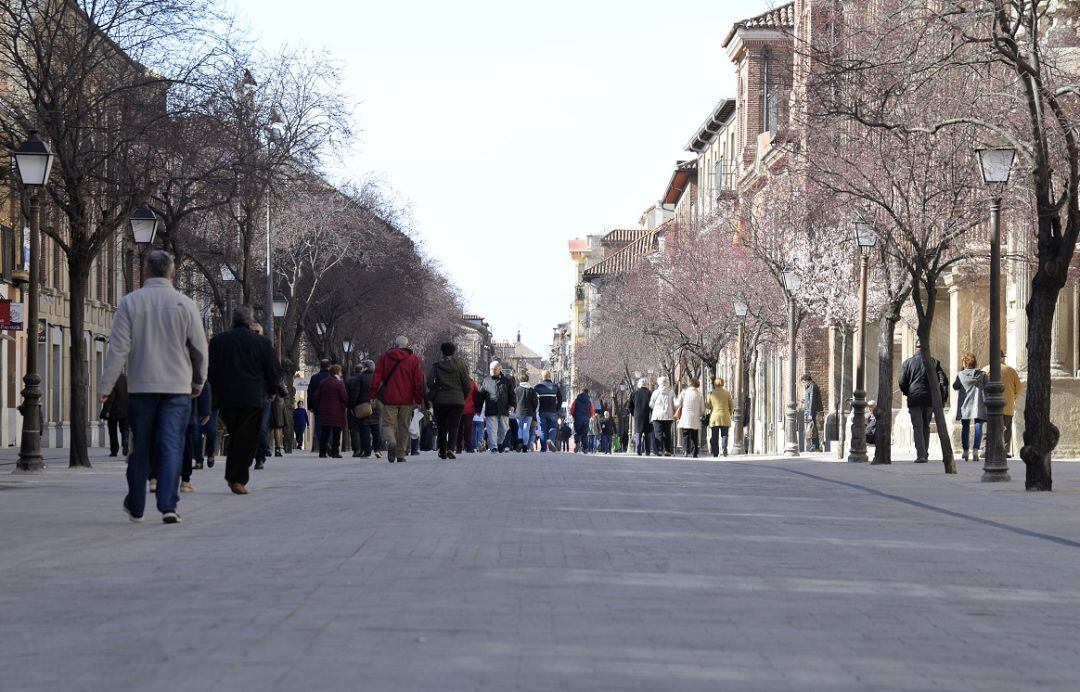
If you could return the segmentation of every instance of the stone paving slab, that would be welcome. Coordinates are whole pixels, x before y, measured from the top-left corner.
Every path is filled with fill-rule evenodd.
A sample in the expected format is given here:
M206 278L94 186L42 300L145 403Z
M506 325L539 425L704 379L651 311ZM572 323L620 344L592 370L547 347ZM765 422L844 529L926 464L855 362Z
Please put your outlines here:
M148 511L146 524L130 524L121 512L123 464L97 457L90 471L69 471L60 457L40 476L0 476L0 690L752 690L1080 690L1080 464L1058 464L1055 493L1024 493L1021 464L1013 464L1013 484L982 484L975 464L961 464L959 476L945 477L939 465L858 466L813 459L730 458L724 462L542 454L468 455L449 463L425 455L403 464L353 460L327 461L296 453L253 473L251 496L231 496L218 468L194 472L198 492L181 496L182 525L164 526Z

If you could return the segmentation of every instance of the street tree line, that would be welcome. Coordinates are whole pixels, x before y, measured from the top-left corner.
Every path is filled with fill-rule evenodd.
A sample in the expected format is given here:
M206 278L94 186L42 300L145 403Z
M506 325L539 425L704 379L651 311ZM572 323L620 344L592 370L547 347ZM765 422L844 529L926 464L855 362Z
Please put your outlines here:
M445 277L410 236L408 210L376 181L333 182L329 171L352 141L355 129L351 105L340 89L340 66L325 52L288 48L269 50L252 42L212 0L56 0L13 0L0 5L0 137L10 150L37 129L56 155L42 230L64 255L72 307L85 305L91 269L112 240L125 238L128 217L145 204L161 219L156 243L175 254L180 287L210 306L215 327L222 327L233 304L250 303L271 328L271 295L280 291L290 300L282 325L284 354L295 365L309 348L320 355L342 355L316 338L316 320L334 323L337 336L349 336L371 353L385 347L394 330L408 331L421 347L452 332L461 301ZM86 430L89 406L85 344L77 337L70 345L70 465L88 466ZM84 310L70 309L71 333L84 333ZM123 272L138 276L137 253L126 252ZM15 190L12 172L3 171L4 183ZM267 260L274 266L267 281Z

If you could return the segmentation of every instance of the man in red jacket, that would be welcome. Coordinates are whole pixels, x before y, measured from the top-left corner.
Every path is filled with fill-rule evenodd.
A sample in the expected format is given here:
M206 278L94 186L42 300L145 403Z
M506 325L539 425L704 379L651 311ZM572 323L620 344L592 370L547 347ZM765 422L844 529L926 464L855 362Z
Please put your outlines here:
M395 346L382 355L377 362L370 390L370 398L379 400L382 404L381 426L390 463L406 461L405 454L409 444L409 426L414 409L423 405L424 379L420 360L409 348L409 339L400 335L395 341Z

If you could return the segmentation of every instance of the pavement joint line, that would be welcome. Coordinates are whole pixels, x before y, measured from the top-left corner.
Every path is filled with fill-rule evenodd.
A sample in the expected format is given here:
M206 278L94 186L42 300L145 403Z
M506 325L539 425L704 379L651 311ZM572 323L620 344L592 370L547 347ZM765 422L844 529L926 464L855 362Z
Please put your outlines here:
M1080 541L1070 539L1019 527L934 505L872 488L857 483L824 477L814 474L794 469L770 465L769 468L801 476L823 482L843 486L918 508L955 518L988 526L1020 535L1050 542L1067 547L1080 548Z

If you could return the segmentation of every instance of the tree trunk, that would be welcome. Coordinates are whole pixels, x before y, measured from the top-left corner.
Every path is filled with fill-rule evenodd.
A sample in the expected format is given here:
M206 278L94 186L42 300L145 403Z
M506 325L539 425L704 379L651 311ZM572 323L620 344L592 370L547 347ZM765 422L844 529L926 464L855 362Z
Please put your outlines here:
M1059 430L1051 421L1051 387L1050 358L1053 320L1060 288L1050 283L1035 281L1026 311L1028 319L1028 369L1027 396L1024 414L1025 428L1020 456L1026 465L1026 489L1030 491L1052 491L1051 455L1057 444L1060 436Z
M944 402L937 377L936 361L932 358L930 337L936 306L936 277L929 277L926 283L926 301L922 308L917 331L922 344L921 357L930 381L930 391L934 418L943 455L943 463L946 474L956 474L957 470L946 417L944 411Z
M69 416L70 420L69 435L70 444L69 457L69 466L73 468L91 468L88 452L87 428L88 422L87 412L89 403L87 399L88 385L88 375L85 360L87 355L84 341L86 296L91 260L79 254L73 253L69 258L69 314L70 336L69 367L70 397Z
M896 326L899 320L898 313L885 313L879 320L878 373L877 409L877 434L873 464L891 464L891 456L892 396L894 376L894 360L893 347Z

